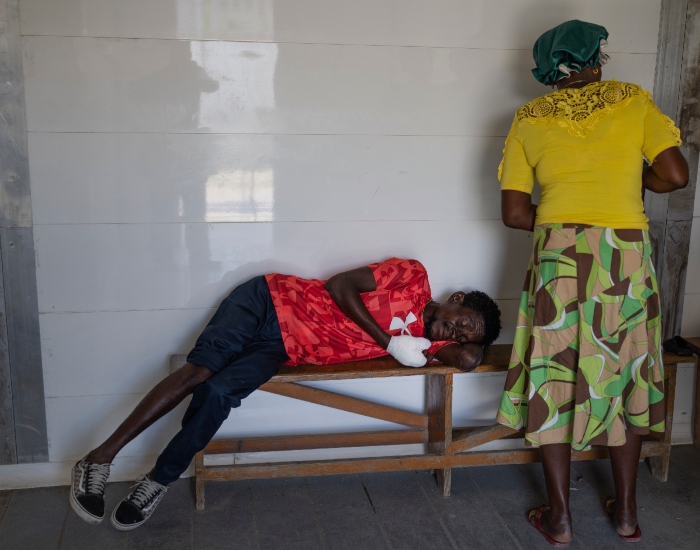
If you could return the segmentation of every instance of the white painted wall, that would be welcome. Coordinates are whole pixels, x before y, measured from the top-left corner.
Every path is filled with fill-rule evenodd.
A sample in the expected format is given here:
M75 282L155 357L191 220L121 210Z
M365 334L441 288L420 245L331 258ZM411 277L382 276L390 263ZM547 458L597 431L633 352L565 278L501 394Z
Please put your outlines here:
M51 465L11 467L14 484L66 483L69 465L106 437L153 384L166 375L169 354L187 352L222 297L235 285L256 274L279 271L318 278L395 255L419 258L428 268L435 296L440 299L457 289L481 289L495 296L504 310L503 342L511 342L519 293L531 245L530 236L501 226L496 170L513 113L524 102L548 91L531 77L531 45L542 31L574 17L606 25L610 33L611 60L604 77L633 81L653 90L660 0L406 0L148 0L20 0L42 345ZM227 434L276 434L379 428L384 423L259 392L233 412L223 431ZM494 417L503 376L471 375L456 377L455 424L486 423ZM335 390L418 411L425 405L422 379L318 383ZM177 428L182 407L127 446L116 461L116 479L132 477L145 469ZM689 271L689 287L700 293L700 269ZM416 452L406 445L395 452Z

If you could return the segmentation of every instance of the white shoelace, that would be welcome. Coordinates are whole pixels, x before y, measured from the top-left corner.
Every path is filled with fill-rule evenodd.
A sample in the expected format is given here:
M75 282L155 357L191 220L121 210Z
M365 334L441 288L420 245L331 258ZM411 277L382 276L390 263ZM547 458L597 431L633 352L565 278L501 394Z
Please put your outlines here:
M146 477L139 479L136 484L132 486L133 492L129 495L128 499L136 505L140 509L142 509L156 497L167 490L167 487L161 485L153 481Z
M101 496L104 492L105 486L110 473L110 464L104 464L88 463L84 463L86 480L86 494L91 495L96 494Z

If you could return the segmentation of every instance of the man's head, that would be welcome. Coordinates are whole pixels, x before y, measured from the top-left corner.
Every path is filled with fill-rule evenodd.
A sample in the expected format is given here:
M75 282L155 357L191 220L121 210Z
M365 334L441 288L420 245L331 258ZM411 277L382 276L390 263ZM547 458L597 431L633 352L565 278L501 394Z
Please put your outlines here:
M437 304L431 315L425 322L425 337L431 340L450 340L463 344L468 343L491 344L498 336L501 330L500 311L495 301L486 294L479 291L473 291L468 293L456 292L450 296L447 302Z

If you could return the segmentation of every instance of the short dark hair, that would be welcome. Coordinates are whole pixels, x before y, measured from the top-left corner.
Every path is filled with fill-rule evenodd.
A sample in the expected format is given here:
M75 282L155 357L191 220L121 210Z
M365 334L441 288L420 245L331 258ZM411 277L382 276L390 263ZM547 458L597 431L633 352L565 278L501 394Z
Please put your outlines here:
M498 338L501 330L501 313L499 307L493 299L485 293L480 291L471 291L465 295L462 305L471 309L481 314L484 320L485 333L481 343L485 346L489 345Z

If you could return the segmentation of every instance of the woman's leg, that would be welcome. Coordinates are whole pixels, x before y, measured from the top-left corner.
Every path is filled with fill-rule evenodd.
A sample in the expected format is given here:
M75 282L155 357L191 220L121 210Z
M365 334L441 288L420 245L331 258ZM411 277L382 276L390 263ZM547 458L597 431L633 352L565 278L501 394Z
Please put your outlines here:
M540 447L550 510L545 511L542 516L542 528L550 536L560 542L570 542L573 537L572 522L569 508L571 445L566 443L544 445Z
M105 442L90 452L87 456L87 461L92 463L103 464L111 463L116 455L123 447L156 421L177 406L187 395L191 394L195 387L205 381L214 374L211 370L205 367L188 363L156 385L141 401L134 410Z
M637 525L636 490L636 480L641 448L641 436L630 432L626 431L626 443L621 446L613 446L609 447L616 494L614 513L614 521L617 533L624 536L633 535Z

